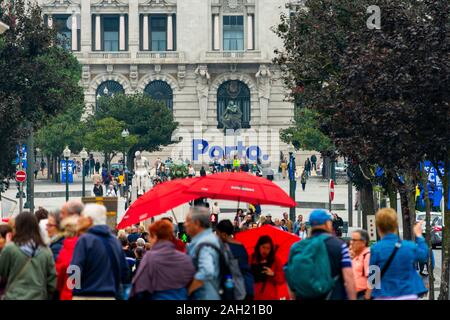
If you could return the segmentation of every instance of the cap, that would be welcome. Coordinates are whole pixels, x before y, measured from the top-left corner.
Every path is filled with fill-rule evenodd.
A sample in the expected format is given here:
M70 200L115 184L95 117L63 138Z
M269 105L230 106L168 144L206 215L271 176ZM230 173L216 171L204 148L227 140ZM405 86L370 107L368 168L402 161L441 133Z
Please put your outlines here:
M309 217L309 222L311 226L315 226L322 225L326 223L326 221L330 221L333 219L332 218L328 211L321 209L316 209L312 211Z
M271 213L269 213L265 216L268 217L272 217Z

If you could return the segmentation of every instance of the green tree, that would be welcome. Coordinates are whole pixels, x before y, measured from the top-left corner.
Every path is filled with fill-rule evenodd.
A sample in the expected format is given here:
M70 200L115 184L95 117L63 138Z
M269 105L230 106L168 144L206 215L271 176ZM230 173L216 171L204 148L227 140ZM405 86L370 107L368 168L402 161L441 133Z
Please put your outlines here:
M83 105L76 105L71 107L63 113L53 118L43 127L37 131L36 138L36 146L40 148L43 154L47 156L48 161L48 166L53 173L53 177L57 182L58 176L58 164L65 146L69 146L73 153L78 153L84 146L84 137L86 129L86 124L80 120L84 109Z
M10 148L23 140L41 127L53 116L63 111L69 106L83 103L83 90L78 84L81 77L81 67L73 55L59 46L55 30L49 28L43 23L41 8L33 2L28 2L26 7L23 0L17 0L10 4L8 10L2 11L0 19L9 25L10 29L0 36L0 69L2 74L0 78L0 92L1 118L8 121L0 121L0 132L10 140L1 146L8 145L0 155L2 164L10 163L15 157L15 148ZM1 165L0 170L0 175L5 175L10 167Z
M121 136L122 131L126 126L124 122L115 119L111 117L100 119L91 119L87 125L87 130L84 141L88 150L102 152L108 169L110 169L111 160L116 155L126 149L130 148L138 143L138 137L131 134L125 139Z
M100 119L111 117L124 123L125 128L133 135L137 137L136 143L130 146L128 158L130 162L134 155L135 151L144 150L151 152L160 150L161 146L166 146L173 143L171 139L172 134L179 124L174 120L172 111L167 108L164 103L155 101L145 94L136 94L134 95L116 95L110 98L104 97L100 98L95 118Z

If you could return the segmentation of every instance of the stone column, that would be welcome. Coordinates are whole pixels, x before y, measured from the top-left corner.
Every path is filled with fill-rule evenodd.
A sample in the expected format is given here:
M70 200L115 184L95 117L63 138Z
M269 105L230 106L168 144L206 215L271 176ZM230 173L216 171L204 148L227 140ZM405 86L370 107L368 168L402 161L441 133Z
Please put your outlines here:
M168 51L172 51L174 47L173 44L173 23L172 14L169 14L167 17L167 49Z
M143 31L142 29L143 35L143 49L144 51L149 50L149 17L148 15L144 15L143 18Z
M78 34L77 29L78 31L77 19L77 15L75 14L73 14L71 18L72 19L71 24L71 29L72 27L71 33L72 39L72 43L71 48L72 46L72 51L77 51L78 49Z
M95 40L96 38L95 45L95 50L101 50L102 47L101 42L101 17L100 15L96 15L95 18Z
M92 42L92 26L90 0L81 0L81 26L82 30L81 35L81 51L85 52L89 52L93 49Z
M247 38L247 49L250 50L254 50L253 41L253 15L248 15L247 18L247 31L248 29Z
M124 51L126 50L125 37L126 39L125 26L125 17L124 15L120 15L119 24L119 49L120 51Z
M129 1L129 5L128 28L128 39L129 51L131 52L131 56L134 58L139 50L139 38L140 34L139 25L139 11L138 7L139 5L139 1Z
M218 15L214 15L214 28L213 32L214 38L214 45L213 50L220 50L220 16Z

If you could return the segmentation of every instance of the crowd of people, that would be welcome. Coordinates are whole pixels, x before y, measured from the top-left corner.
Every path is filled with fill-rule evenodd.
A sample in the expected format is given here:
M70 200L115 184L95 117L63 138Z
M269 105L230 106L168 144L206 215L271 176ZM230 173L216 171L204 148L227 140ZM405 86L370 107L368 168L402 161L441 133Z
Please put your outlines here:
M162 218L147 227L135 225L123 230L112 230L107 224L105 207L98 204L86 204L73 200L64 204L60 210L48 212L42 207L34 213L22 212L5 224L0 225L0 298L8 300L22 299L51 300L230 300L268 300L284 298L304 300L325 299L338 300L371 299L418 299L428 292L415 266L428 260L428 249L423 236L420 222L414 227L415 241L399 240L396 211L383 208L376 213L376 224L381 240L370 246L368 233L364 230L354 231L348 244L336 236L336 217L321 209L312 210L306 223L300 214L295 222L290 221L286 212L281 220L271 221L271 214L261 215L255 222L251 213L246 215L240 210L234 222L225 219L211 224L211 214L221 214L217 202L210 209L205 206L191 206L183 225L174 224L171 218ZM261 235L251 252L234 238L236 233L246 229L257 228L268 223L279 228L281 232L293 232L301 238L291 246L288 262L284 266L277 251L277 247L270 235ZM371 283L370 275L374 266L379 269L378 282ZM288 296L280 296L280 287L287 287ZM190 239L180 238L180 234L187 234Z

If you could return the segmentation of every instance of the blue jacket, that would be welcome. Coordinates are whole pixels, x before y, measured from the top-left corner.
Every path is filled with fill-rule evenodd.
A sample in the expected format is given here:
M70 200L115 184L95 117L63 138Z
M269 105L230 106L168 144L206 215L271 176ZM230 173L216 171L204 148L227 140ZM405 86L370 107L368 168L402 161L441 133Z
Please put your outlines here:
M206 229L194 237L187 249L188 253L193 259L197 271L193 278L204 282L203 286L194 292L193 291L191 299L198 300L220 300L221 298L219 293L220 287L220 263L218 254L212 247L203 247L198 254L198 257L196 257L197 246L202 243L210 243L220 249L220 241L211 229Z
M129 271L127 262L120 243L112 234L108 225L97 225L89 229L87 233L82 235L78 240L72 257L71 266L79 267L80 275L80 287L73 289L73 296L88 296L111 297L117 296L120 283L117 283L116 278L123 284L129 282ZM116 261L115 268L111 263L111 259L102 240L102 237L107 239L109 245L112 251L112 256Z
M387 297L395 297L414 294L419 296L427 292L423 282L415 267L417 262L426 262L428 258L428 248L423 237L416 237L416 242L402 240L402 246L398 250L388 269L381 280L381 285L378 289L375 287L372 292L372 298ZM392 252L399 237L395 234L387 234L386 236L371 247L370 266L377 266L382 269Z

